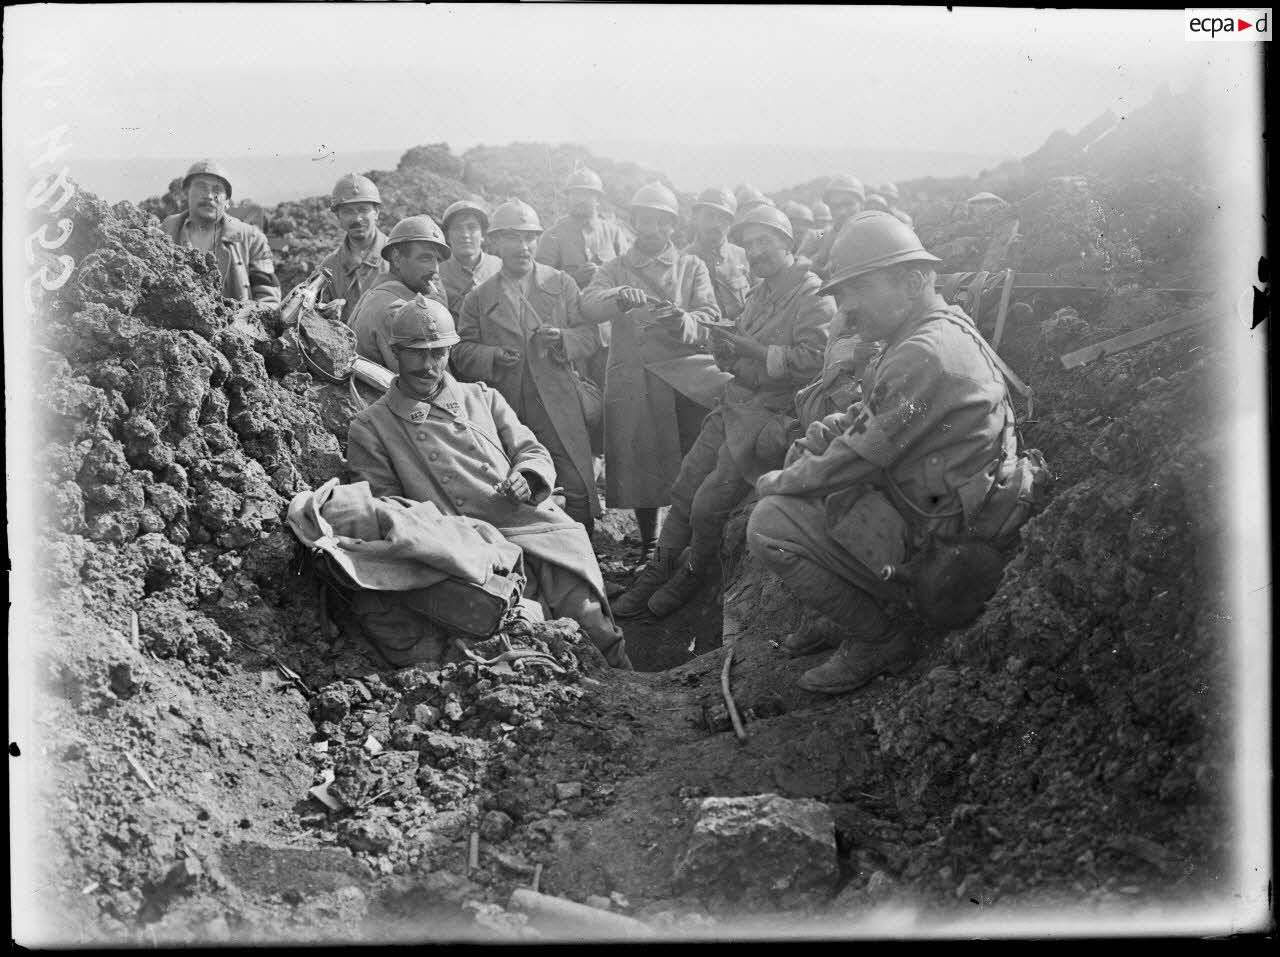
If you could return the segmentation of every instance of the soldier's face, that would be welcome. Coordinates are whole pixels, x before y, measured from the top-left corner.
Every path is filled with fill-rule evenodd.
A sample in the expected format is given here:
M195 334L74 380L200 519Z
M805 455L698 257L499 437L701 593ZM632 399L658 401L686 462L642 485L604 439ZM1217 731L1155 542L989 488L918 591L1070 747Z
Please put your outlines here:
M660 254L670 242L676 225L675 217L663 211L645 208L639 208L634 214L634 224L637 234L636 245L641 252L650 256Z
M828 206L831 211L833 222L838 224L842 223L862 209L862 201L858 199L856 195L842 192L834 194L828 201Z
M570 215L578 218L589 219L597 215L599 204L599 195L592 190L580 189L567 189L567 201Z
M866 341L880 341L888 338L907 318L911 310L912 298L907 280L899 273L882 269L856 277L841 284L832 291L840 313L846 316Z
M693 224L696 234L701 242L709 246L718 246L726 239L729 229L732 224L732 217L725 212L702 205L693 211Z
M354 242L362 244L372 238L376 229L379 205L369 202L344 203L337 208L337 215L348 237Z
M447 240L453 254L469 261L480 253L483 236L483 228L478 215L467 213L457 214L451 221L446 234Z
M753 274L764 279L770 278L790 264L790 245L783 235L768 227L756 224L751 224L742 229L742 243Z
M217 220L225 211L229 203L229 197L225 183L217 176L197 175L190 181L187 193L190 216L200 222L211 223Z
M396 247L391 254L391 268L396 277L413 291L419 293L428 293L439 266L439 255L433 247L424 242L411 241Z
M409 348L397 346L393 348L399 365L399 389L412 398L425 399L430 397L439 385L447 369L450 347L421 348Z
M540 233L530 231L502 230L492 235L496 254L502 259L504 270L513 275L524 276L534 267L534 253Z

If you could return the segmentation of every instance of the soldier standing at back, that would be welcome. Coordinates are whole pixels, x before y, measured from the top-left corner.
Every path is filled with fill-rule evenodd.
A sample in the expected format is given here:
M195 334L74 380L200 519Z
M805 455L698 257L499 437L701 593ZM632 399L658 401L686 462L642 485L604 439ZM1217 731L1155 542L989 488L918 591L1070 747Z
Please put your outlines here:
M182 188L187 192L188 209L168 217L161 224L165 232L175 243L211 253L215 256L222 279L222 294L233 299L279 305L281 296L268 241L260 230L228 214L226 210L233 192L230 176L220 164L207 159L193 164L182 181Z
M387 262L380 254L388 238L378 227L377 222L381 206L380 194L375 184L366 177L350 172L337 181L331 195L331 209L340 221L346 234L342 243L321 262L320 266L330 271L331 277L322 289L317 302L343 300L341 319L348 323L362 294L387 273Z
M438 226L428 215L406 217L396 225L382 247L380 256L389 263L389 271L364 292L348 320L357 338L357 352L369 360L379 363L394 372L398 372L398 363L390 337L391 321L404 303L421 294L448 307L447 297L436 276L440 264L450 256L450 251Z
M565 185L569 213L541 235L535 255L536 261L569 274L582 290L588 286L600 265L621 255L627 250L629 244L618 225L599 217L599 203L604 194L602 181L595 172L584 166L578 166L569 177Z
M823 194L823 199L829 207L833 221L810 258L813 270L825 278L828 274L828 261L833 246L840 233L852 217L863 209L866 197L864 188L860 180L850 174L838 174L830 182Z
M742 313L750 286L749 266L744 250L726 239L738 208L736 200L727 190L713 187L703 191L693 206L694 241L684 248L683 253L697 255L708 268L722 316L727 319L735 319Z
M457 319L467 294L498 272L502 264L499 258L484 251L482 245L485 234L489 227L488 215L483 207L471 201L461 200L450 205L443 214L442 225L451 254L441 265L438 274L447 295L450 311Z
M494 210L490 237L500 257L500 271L479 285L463 301L458 327L459 341L453 349L453 365L459 376L493 385L549 452L565 497L565 511L591 533L601 508L595 486L589 431L572 364L585 362L600 348L594 324L587 324L579 311L580 293L574 281L565 273L534 261L533 249L542 231L536 212L520 200L511 200Z

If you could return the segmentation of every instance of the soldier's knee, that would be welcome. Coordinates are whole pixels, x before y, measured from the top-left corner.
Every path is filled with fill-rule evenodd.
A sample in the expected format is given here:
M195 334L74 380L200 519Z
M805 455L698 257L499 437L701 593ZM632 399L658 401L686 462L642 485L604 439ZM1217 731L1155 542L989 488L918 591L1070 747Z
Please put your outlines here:
M766 496L757 502L749 517L746 535L748 546L757 558L769 565L776 564L779 550L775 545L782 536L784 514L783 507L778 496Z

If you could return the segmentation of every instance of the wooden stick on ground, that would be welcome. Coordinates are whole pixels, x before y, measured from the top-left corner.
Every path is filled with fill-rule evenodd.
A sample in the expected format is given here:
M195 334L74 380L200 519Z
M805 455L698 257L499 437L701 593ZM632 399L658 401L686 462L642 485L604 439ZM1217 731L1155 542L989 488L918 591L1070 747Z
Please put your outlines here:
M543 866L540 862L535 865L534 875L532 879L531 888L535 893L539 892L540 882Z
M479 863L479 835L478 831L472 831L470 839L468 866L468 874L478 869Z
M729 676L736 642L729 642L724 664L721 674L721 690L736 735L742 741L746 741L747 736L738 713L731 693Z

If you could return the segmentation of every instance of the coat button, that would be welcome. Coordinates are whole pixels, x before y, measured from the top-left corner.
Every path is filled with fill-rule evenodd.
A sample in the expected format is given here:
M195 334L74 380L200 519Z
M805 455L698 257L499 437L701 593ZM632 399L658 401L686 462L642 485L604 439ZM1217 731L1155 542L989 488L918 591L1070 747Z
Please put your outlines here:
M429 437L429 434L425 432L419 432L417 438L421 441L427 441Z
M449 475L443 475L440 480L444 484L448 484L451 480Z
M461 508L465 503L462 498L455 498L455 505Z
M438 452L429 453L428 458L430 461L434 461L438 459Z
M486 463L481 463L480 468L482 472L491 472L491 467Z

